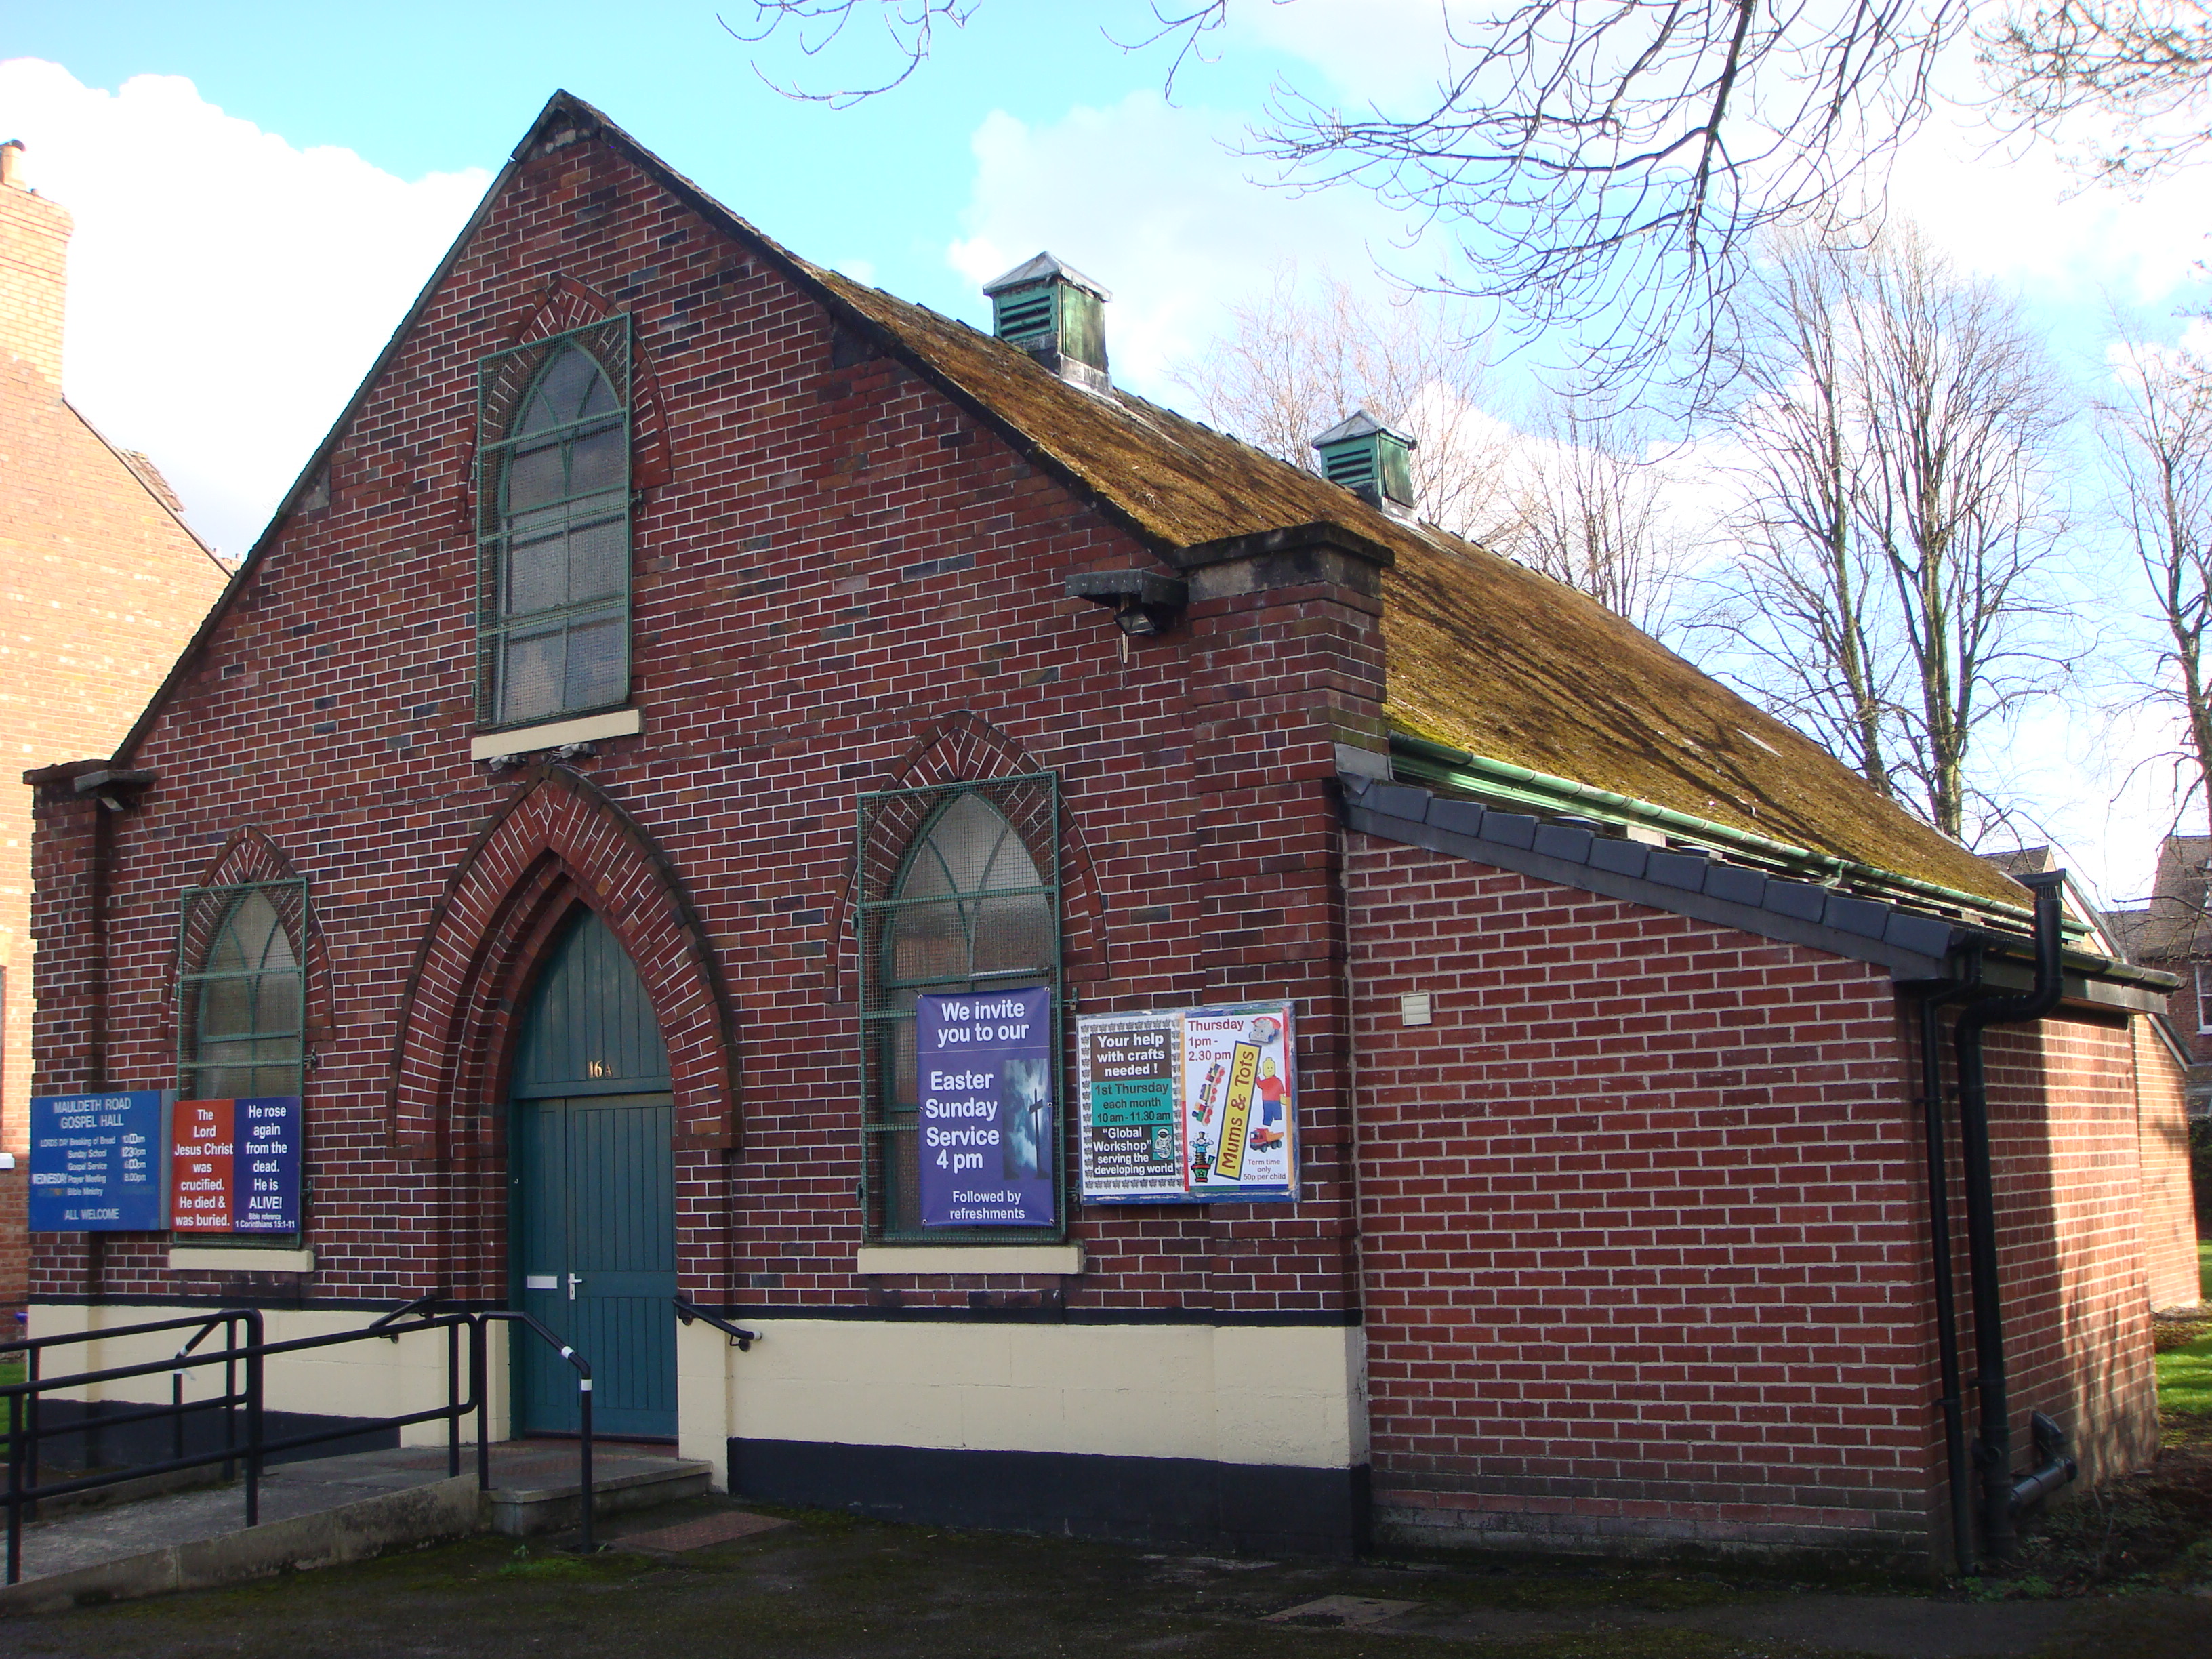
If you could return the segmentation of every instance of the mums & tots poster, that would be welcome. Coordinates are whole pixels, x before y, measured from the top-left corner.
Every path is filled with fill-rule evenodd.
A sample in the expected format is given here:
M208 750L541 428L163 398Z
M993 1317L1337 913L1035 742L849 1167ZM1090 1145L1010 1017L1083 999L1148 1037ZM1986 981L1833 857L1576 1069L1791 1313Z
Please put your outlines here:
M1285 1004L1248 1008L1190 1011L1182 1018L1182 1079L1192 1195L1207 1198L1293 1196L1293 1103L1289 1010Z

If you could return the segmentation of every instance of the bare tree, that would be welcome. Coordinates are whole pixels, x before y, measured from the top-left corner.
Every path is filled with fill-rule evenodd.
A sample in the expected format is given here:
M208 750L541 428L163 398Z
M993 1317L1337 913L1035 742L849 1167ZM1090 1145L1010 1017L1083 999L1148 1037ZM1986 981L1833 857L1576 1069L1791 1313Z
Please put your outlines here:
M1447 41L1432 94L1409 108L1348 110L1285 88L1250 144L1298 185L1354 183L1450 237L1462 258L1440 286L1498 307L1522 334L1558 330L1579 340L1577 383L1619 388L1686 360L1692 383L1705 385L1711 350L1729 328L1729 296L1762 232L1844 216L1926 113L1932 64L1965 25L1971 0L1881 0L1761 6L1753 0L1439 0ZM965 24L982 0L753 0L749 43L787 29L810 57L827 51L857 15L873 14L884 27L890 68L872 82L798 94L846 103L896 87L935 49L939 26ZM1229 19L1231 0L1153 0L1152 27L1121 46L1164 51L1169 84Z
M2121 395L2101 409L2107 453L2118 480L2121 511L2166 635L2151 696L2174 705L2184 728L2183 747L2191 775L2184 798L2202 789L2208 813L2212 813L2212 695L2206 684L2206 629L2212 618L2212 361L2195 350L2138 348L2129 350L2120 372Z
M1648 632L1661 635L1672 621L1686 557L1686 540L1668 509L1668 475L1648 457L1652 447L1639 423L1588 398L1553 400L1507 458L1513 512L1492 535L1496 549L1585 593Z
M1665 477L1644 458L1650 446L1640 425L1589 400L1559 399L1544 408L1531 431L1516 433L1484 410L1486 361L1467 341L1468 321L1461 307L1431 295L1365 303L1350 284L1332 276L1305 284L1294 264L1281 268L1262 296L1231 308L1231 327L1204 353L1175 369L1207 420L1306 470L1319 471L1310 438L1362 406L1418 440L1411 461L1422 516L1545 572L1655 633L1668 623L1683 563L1683 544L1664 507Z
M1885 633L1879 553L1858 536L1856 513L1862 464L1857 345L1853 329L1860 262L1814 237L1778 240L1773 259L1759 272L1744 309L1752 324L1732 340L1732 369L1748 393L1735 411L1731 430L1744 453L1742 500L1732 526L1741 543L1734 591L1710 618L1755 659L1755 678L1779 712L1840 757L1884 794L1894 794L1887 738L1898 664Z
M1422 516L1457 532L1481 537L1493 530L1504 508L1501 428L1482 411L1486 363L1461 307L1429 295L1364 302L1348 283L1327 274L1308 283L1294 264L1279 268L1265 293L1231 308L1231 327L1198 357L1174 365L1173 375L1195 398L1205 420L1295 465L1319 470L1310 440L1361 406L1418 439L1411 465Z
M2032 130L2050 136L2063 123L2087 115L2095 130L2084 161L2096 175L2123 183L2140 181L2191 161L2212 145L2205 116L2212 100L2212 9L2203 0L2045 0L2011 8L1980 37L1981 58L1990 81L2009 113Z
M2053 555L2063 525L2051 500L2050 458L2064 416L2057 377L2016 309L1986 284L1963 279L1909 228L1861 255L1802 245L1783 250L1760 282L1772 315L1742 367L1757 390L1738 414L1746 453L1745 549L1729 602L1706 618L1739 645L1751 679L1773 703L1931 823L1964 841L2002 816L2002 805L1977 786L1973 757L1978 734L2054 684L2087 642L2061 635Z
M1861 525L1883 552L1911 666L1914 696L1903 700L1900 721L1907 738L1899 758L1931 822L1957 838L1965 835L1967 757L1978 729L2050 684L2051 670L2069 655L2032 626L2055 609L2045 582L2063 525L2049 501L2048 457L2064 420L2059 380L2017 308L1985 283L1966 281L1910 228L1875 259L1856 331L1864 343L1862 392L1868 452L1858 494Z

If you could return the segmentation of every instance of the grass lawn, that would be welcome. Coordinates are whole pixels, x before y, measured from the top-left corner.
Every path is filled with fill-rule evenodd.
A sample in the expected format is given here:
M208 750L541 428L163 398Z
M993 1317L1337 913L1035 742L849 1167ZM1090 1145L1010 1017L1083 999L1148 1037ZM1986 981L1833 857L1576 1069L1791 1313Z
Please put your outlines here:
M2212 1328L2207 1328L2189 1342L2166 1349L2157 1356L2159 1400L2163 1413L2183 1413L2212 1422ZM2212 1240L2198 1243L2201 1283L2204 1302L2212 1304Z
M2212 1330L2190 1342L2157 1356L2160 1405L2162 1411L2212 1418Z

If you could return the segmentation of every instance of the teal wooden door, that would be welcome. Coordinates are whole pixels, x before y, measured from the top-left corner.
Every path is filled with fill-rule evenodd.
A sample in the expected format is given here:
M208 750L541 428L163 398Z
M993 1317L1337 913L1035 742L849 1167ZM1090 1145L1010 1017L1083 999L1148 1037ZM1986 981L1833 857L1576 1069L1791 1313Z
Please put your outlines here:
M510 1139L514 1304L539 1320L589 1361L594 1372L594 1432L624 1437L673 1437L676 1433L675 1242L672 1105L665 1048L636 972L605 923L586 911L571 927L541 979L522 1030L511 1083ZM522 1433L574 1433L579 1425L574 1370L534 1336L514 1337L516 1419Z

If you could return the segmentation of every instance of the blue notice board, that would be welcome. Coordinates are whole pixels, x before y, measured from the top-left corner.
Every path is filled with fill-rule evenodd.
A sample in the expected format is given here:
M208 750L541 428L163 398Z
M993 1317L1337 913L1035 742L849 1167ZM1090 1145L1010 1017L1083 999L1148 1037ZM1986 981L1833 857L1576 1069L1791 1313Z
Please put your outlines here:
M30 1172L28 1226L31 1231L155 1231L164 1227L162 1164L164 1094L159 1091L33 1098L30 1103Z

